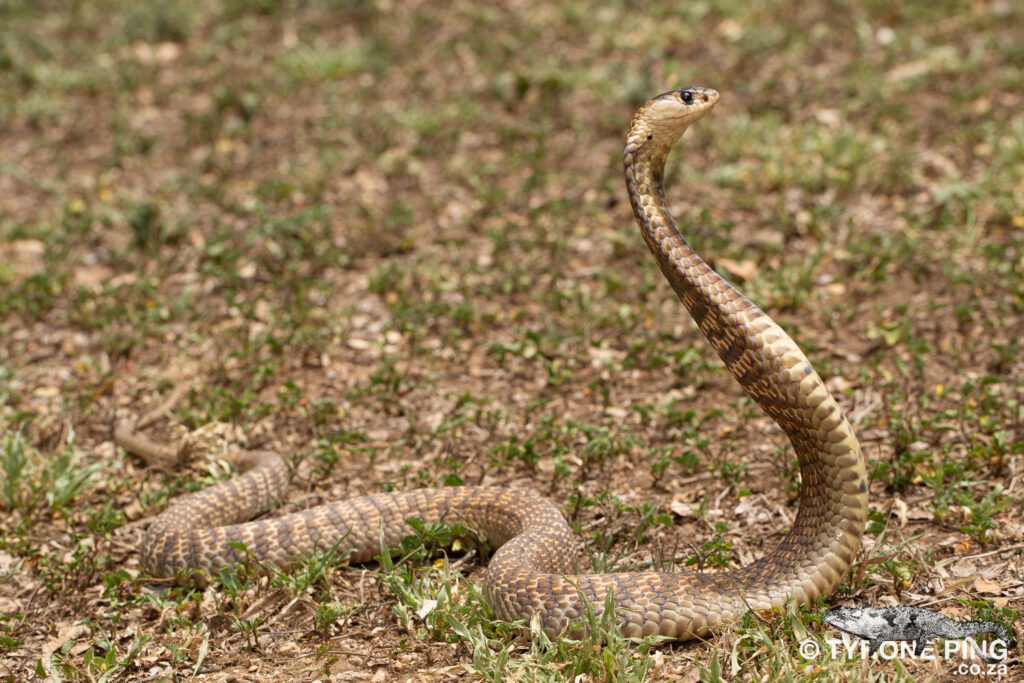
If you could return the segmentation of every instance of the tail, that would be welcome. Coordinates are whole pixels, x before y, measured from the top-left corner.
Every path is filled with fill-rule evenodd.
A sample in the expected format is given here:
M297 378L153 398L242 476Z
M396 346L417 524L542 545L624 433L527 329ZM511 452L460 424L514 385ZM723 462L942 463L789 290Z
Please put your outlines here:
M993 622L967 622L962 625L970 627L971 635L976 635L984 633L996 633L1003 646L1002 657L994 657L994 640L990 645L988 654L984 653L981 648L973 638L968 637L968 641L971 645L976 655L983 661L989 664L995 664L1005 660L1008 655L1008 650L1012 641L1011 637L1005 628L1000 624Z

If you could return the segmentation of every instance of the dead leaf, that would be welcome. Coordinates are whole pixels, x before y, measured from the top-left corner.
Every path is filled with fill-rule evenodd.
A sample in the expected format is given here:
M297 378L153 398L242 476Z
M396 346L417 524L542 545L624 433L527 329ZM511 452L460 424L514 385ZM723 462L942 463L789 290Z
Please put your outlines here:
M883 503L881 507L881 511L887 514L891 517L895 519L899 527L905 527L908 519L908 506L904 500L896 498L891 498Z
M15 279L20 279L43 272L45 268L45 262L44 258L46 249L45 244L38 240L31 239L27 240L16 240L6 243L0 243L0 262L4 263L12 270Z
M744 497L733 510L734 516L743 517L746 525L752 525L756 523L765 523L771 521L771 516L763 507Z
M739 40L742 36L744 32L743 26L737 21L731 18L727 18L720 22L716 28L716 32L725 39L733 42Z
M842 283L828 283L825 287L825 294L831 297L839 298L846 295L846 286Z
M950 565L950 573L957 577L970 577L977 574L977 569L971 561L965 558L963 558Z
M81 624L73 624L63 628L61 632L54 638L46 642L41 651L40 662L45 672L48 679L54 679L51 660L51 656L67 642L87 638L91 635L91 631L88 626Z
M686 503L679 501L672 501L669 507L672 512L682 518L691 518L695 517L692 506Z
M908 509L907 514L907 519L911 521L932 521L936 516L929 510L920 506L915 506Z
M749 280L757 274L759 267L755 261L748 259L737 261L726 258L718 258L715 265L719 266L729 274L735 277L745 281Z
M974 589L979 593L993 595L1001 595L1003 591L1001 586L997 583L984 578L985 577L977 576L974 581Z
M821 124L834 132L838 130L842 122L842 115L839 109L833 108L820 108L814 112L815 119Z
M657 649L652 657L652 665L648 675L653 679L656 679L661 670L664 668L665 660L663 653Z
M82 287L89 290L98 291L103 283L108 282L114 275L114 270L106 266L99 265L95 266L81 266L76 268L73 275L73 284L78 287Z
M145 514L144 510L137 500L133 500L123 507L123 512L127 520L134 521L142 518Z
M420 608L416 611L416 615L421 619L423 619L431 612L432 612L437 605L437 601L430 599L425 599L422 604Z
M0 597L0 615L11 615L17 612L20 608L20 604L12 599L5 597Z
M49 386L40 386L33 390L33 395L37 397L46 399L50 398L54 398L60 394L60 388Z

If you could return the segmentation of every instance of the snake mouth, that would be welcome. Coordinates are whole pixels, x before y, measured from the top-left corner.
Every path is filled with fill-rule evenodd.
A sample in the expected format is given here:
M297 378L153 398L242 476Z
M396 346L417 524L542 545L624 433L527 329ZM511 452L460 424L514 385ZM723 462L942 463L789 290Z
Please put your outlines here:
M676 115L666 115L660 118L663 121L667 121L688 123L692 123L708 113L712 107L709 106L695 111L689 111Z

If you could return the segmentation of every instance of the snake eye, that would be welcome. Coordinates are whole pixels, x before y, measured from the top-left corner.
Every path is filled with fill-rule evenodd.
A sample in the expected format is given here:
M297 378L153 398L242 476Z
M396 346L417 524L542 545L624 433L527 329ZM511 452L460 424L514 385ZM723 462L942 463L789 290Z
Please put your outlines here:
M679 96L681 100L684 104L688 104L688 105L693 103L693 94L689 91L681 91Z

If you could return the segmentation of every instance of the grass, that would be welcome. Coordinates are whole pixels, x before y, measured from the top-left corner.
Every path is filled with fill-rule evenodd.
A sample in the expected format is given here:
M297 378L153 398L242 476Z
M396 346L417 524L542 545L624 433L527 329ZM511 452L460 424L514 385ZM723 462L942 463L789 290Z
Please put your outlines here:
M554 681L583 677L599 680L643 681L656 670L658 660L648 656L660 638L625 638L619 633L615 621L614 604L609 593L600 610L588 604L579 634L549 639L537 624L505 624L494 619L478 588L461 582L446 560L436 561L425 570L421 566L430 556L429 546L439 541L448 546L457 530L435 526L428 528L420 523L412 525L416 531L396 553L402 556L398 564L392 561L390 552L382 543L381 584L396 599L395 616L413 639L435 642L449 642L467 650L470 660L457 667L489 681L504 681L510 678L527 677L531 680ZM530 641L528 645L516 636L525 629L529 631Z
M0 680L184 679L215 671L278 680L357 676L619 680L672 678L895 679L953 675L914 663L806 662L796 649L805 638L832 637L817 617L837 602L924 604L962 618L994 618L1019 629L1021 606L1010 567L1021 551L1019 461L1024 449L1020 337L1024 327L1024 151L1022 15L1015 3L740 3L727 0L659 6L576 2L395 8L384 2L265 0L255 3L182 0L150 6L116 0L59 4L0 0L0 554ZM222 421L248 446L279 449L297 462L290 510L355 493L479 482L532 487L559 505L579 532L583 564L609 568L738 566L771 548L792 519L799 476L784 437L740 395L671 294L636 233L621 180L621 151L632 110L651 95L688 82L719 88L723 100L669 159L667 197L677 221L694 246L793 334L838 395L870 459L872 514L865 552L836 597L807 611L752 616L703 643L680 645L626 642L596 616L591 639L547 641L524 626L495 623L477 591L482 563L436 550L438 538L389 569L343 567L336 558L313 557L285 576L230 572L206 593L176 586L155 592L140 573L136 548L146 519L176 496L230 475L216 462L163 474L116 450L109 439L115 415L144 412L184 378L194 387L153 436L166 439ZM966 581L967 565L987 582Z

